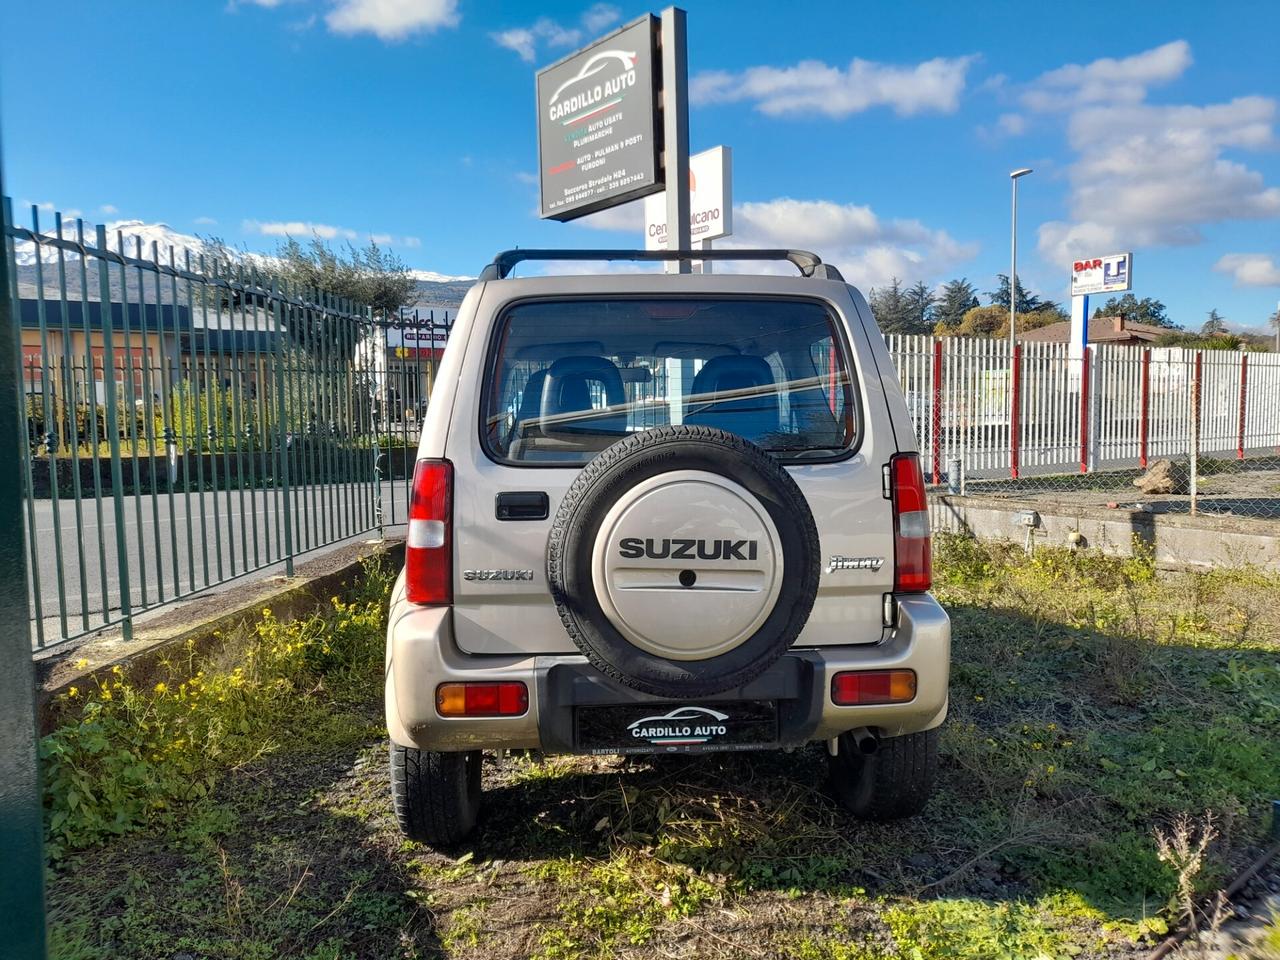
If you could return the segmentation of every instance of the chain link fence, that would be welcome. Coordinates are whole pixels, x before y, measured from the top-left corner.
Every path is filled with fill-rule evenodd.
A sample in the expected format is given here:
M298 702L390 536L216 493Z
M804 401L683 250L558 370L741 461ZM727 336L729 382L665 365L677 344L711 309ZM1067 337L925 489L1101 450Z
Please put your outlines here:
M887 336L918 437L927 479L955 494L1016 499L1034 505L1122 507L1155 513L1212 514L1280 521L1280 354L1103 344L1074 349L1066 344L1026 343L1011 349L1006 341L920 336Z

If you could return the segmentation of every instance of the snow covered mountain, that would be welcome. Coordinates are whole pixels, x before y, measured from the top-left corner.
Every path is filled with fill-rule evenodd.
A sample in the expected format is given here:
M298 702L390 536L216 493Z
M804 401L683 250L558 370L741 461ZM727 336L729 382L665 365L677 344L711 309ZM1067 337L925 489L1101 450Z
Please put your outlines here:
M409 270L408 272L411 277L416 280L431 283L473 282L476 278L472 276L458 276L446 275L432 271L424 270Z
M169 248L173 248L176 261L181 264L185 251L190 251L193 257L203 252L207 244L198 237L180 232L164 223L149 223L139 220L118 220L105 225L108 249L119 252L123 243L123 253L136 257L140 241L142 258L151 258L154 243L162 264L168 262ZM15 258L17 266L33 266L37 258L36 246L32 241L15 242ZM44 263L57 263L57 248L42 247L41 255ZM75 221L64 221L62 235L65 239L76 240ZM85 243L89 246L96 246L96 227L85 223ZM42 230L43 235L56 236L55 230L50 225Z

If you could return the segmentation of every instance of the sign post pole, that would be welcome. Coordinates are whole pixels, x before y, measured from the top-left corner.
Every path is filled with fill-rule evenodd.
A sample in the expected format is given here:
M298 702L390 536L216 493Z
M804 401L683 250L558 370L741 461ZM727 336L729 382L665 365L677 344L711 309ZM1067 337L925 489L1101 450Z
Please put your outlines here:
M689 138L687 92L688 77L687 68L686 13L681 8L669 7L661 15L663 145L666 189L666 210L668 249L684 251L690 249ZM688 273L692 270L689 261L667 261L666 266L667 273Z
M12 314L7 259L4 246L0 246L0 383L5 385L0 391L0 522L9 533L0 540L0 616L9 627L0 641L6 667L0 675L0 774L0 905L0 937L6 948L5 955L16 960L36 960L45 956L43 824L37 760L38 753L34 679L29 634L25 626L30 621L24 548L22 506L25 496L17 451L25 439L18 390L11 385L21 383L18 356L12 345L20 342L17 316ZM0 239L4 239L4 211L0 206Z

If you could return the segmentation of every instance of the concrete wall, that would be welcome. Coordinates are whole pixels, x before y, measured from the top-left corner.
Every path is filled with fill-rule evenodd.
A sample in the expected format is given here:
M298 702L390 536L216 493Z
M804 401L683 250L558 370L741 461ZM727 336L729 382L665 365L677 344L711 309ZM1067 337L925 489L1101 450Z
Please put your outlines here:
M931 496L933 530L969 534L982 539L998 539L1024 543L1030 528L1033 543L1098 549L1113 556L1131 556L1135 538L1153 548L1157 566L1172 569L1193 569L1250 564L1272 571L1280 571L1280 522L1216 516L1163 515L1134 510L1079 506L987 497L942 495ZM1024 514L1035 512L1038 523L1030 527L1021 522Z

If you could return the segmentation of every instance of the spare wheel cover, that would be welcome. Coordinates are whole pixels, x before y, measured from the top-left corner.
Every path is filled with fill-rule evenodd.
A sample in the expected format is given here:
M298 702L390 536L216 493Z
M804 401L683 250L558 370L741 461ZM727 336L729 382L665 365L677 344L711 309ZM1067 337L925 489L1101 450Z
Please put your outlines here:
M818 534L806 502L791 476L766 452L736 435L705 427L668 426L634 434L607 448L580 473L559 506L548 543L548 579L561 619L574 642L597 668L624 685L660 696L683 698L702 696L741 686L768 669L795 640L811 612L819 576Z

